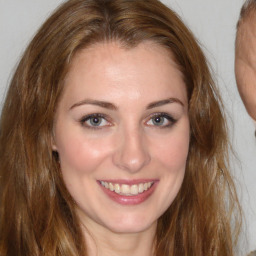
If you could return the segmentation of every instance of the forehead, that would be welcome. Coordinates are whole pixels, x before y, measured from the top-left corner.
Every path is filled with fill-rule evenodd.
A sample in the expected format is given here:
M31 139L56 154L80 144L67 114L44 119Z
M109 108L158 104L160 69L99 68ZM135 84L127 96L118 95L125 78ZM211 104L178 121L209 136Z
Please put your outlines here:
M255 15L250 15L244 18L239 25L237 32L236 41L236 57L238 58L245 59L249 59L254 55L256 54L256 13L253 14Z
M238 28L237 31L237 35L238 39L242 39L244 37L248 37L252 33L256 34L256 11L250 11L247 16L243 17L239 22Z
M120 44L111 42L112 43L101 43L82 50L76 54L72 61L70 68L65 80L64 94L70 98L73 94L75 98L80 95L105 98L119 94L120 96L125 94L135 98L142 94L153 100L154 96L171 92L180 94L182 98L186 101L186 86L184 82L183 75L173 58L171 52L163 47L150 42L144 42L133 48L123 48Z
M132 55L136 50L140 50L140 52L144 51L144 54L149 52L145 57L152 55L156 56L156 54L163 59L163 57L169 61L175 68L181 70L176 60L174 55L170 49L153 41L147 40L141 42L134 46L130 46L124 43L117 41L112 41L100 42L90 45L85 48L78 51L74 56L71 62L71 70L73 65L82 58L87 54L88 59L90 58L94 60L99 60L103 61L110 58L113 60L115 56L119 56L121 52L125 52L128 54Z
M128 76L129 71L133 71L143 66L146 67L144 71L157 70L158 68L157 64L161 65L161 69L163 73L167 70L169 71L170 67L179 75L183 78L182 68L178 65L175 58L173 53L169 49L154 42L148 41L143 42L134 47L128 47L124 46L118 42L107 42L97 43L79 51L75 55L72 60L65 80L70 79L74 73L78 73L81 69L81 65L88 68L83 72L88 74L94 70L97 72L102 67L104 72L109 71L109 72L115 68L115 71L127 71L126 73ZM131 69L127 70L128 66ZM161 80L161 77L157 78Z

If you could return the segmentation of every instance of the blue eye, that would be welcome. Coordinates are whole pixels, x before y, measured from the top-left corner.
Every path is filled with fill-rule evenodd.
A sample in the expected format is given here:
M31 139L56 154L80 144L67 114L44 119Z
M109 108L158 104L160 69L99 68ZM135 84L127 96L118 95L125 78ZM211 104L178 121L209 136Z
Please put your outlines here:
M149 120L147 121L147 125L152 126L158 126L162 128L167 127L169 127L173 125L176 121L174 118L169 115L165 113L156 113L158 114L153 114Z
M101 117L92 117L90 118L88 118L90 119L86 121L92 126L100 126L103 120L103 118Z
M109 123L102 114L92 114L87 116L86 116L81 119L80 121L83 126L90 128L101 128L105 126L109 126Z
M151 119L153 124L157 126L165 125L167 121L168 124L168 120L166 120L166 118L162 116L157 116L155 117L154 117Z

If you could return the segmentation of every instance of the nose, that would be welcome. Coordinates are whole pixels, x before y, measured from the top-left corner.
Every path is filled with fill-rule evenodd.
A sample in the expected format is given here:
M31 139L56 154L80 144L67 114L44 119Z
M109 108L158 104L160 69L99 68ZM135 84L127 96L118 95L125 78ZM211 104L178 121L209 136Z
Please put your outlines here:
M120 134L117 139L118 141L116 150L113 155L113 163L118 167L124 170L128 171L132 173L135 173L141 170L142 168L150 163L151 159L148 148L146 144L145 139L142 133L141 132L132 130L133 131L127 131L126 129L126 131Z

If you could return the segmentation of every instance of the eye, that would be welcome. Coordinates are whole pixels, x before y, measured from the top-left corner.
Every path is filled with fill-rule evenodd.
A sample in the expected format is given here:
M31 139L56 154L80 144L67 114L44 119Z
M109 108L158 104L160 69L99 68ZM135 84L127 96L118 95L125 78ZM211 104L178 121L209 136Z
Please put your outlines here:
M149 126L158 126L162 128L169 127L173 125L176 121L173 117L166 113L158 113L151 115L150 119L145 123Z
M80 120L80 123L84 126L90 128L101 128L106 126L110 126L110 124L107 120L105 116L101 114L91 114L84 117Z

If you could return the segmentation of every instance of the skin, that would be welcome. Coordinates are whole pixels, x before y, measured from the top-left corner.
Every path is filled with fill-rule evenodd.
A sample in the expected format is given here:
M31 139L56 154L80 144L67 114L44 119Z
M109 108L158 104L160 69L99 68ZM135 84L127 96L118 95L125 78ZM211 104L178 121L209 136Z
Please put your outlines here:
M183 76L167 50L150 42L145 42L131 49L124 49L116 42L98 44L83 50L74 57L70 70L65 80L65 89L57 109L54 135L53 150L58 151L64 181L70 193L76 202L78 215L84 228L84 234L86 239L89 255L153 255L154 239L158 218L163 214L173 201L181 186L184 176L189 144L189 133L188 102ZM99 184L99 180L119 180L131 183L141 180L155 180L153 191L148 198L140 203L128 205L118 203L107 195ZM104 116L95 128L92 124L89 115L99 113ZM160 125L155 123L161 119Z
M235 60L235 72L238 90L248 113L256 121L256 25L256 15L250 14L247 18L240 23L237 33L236 45Z

